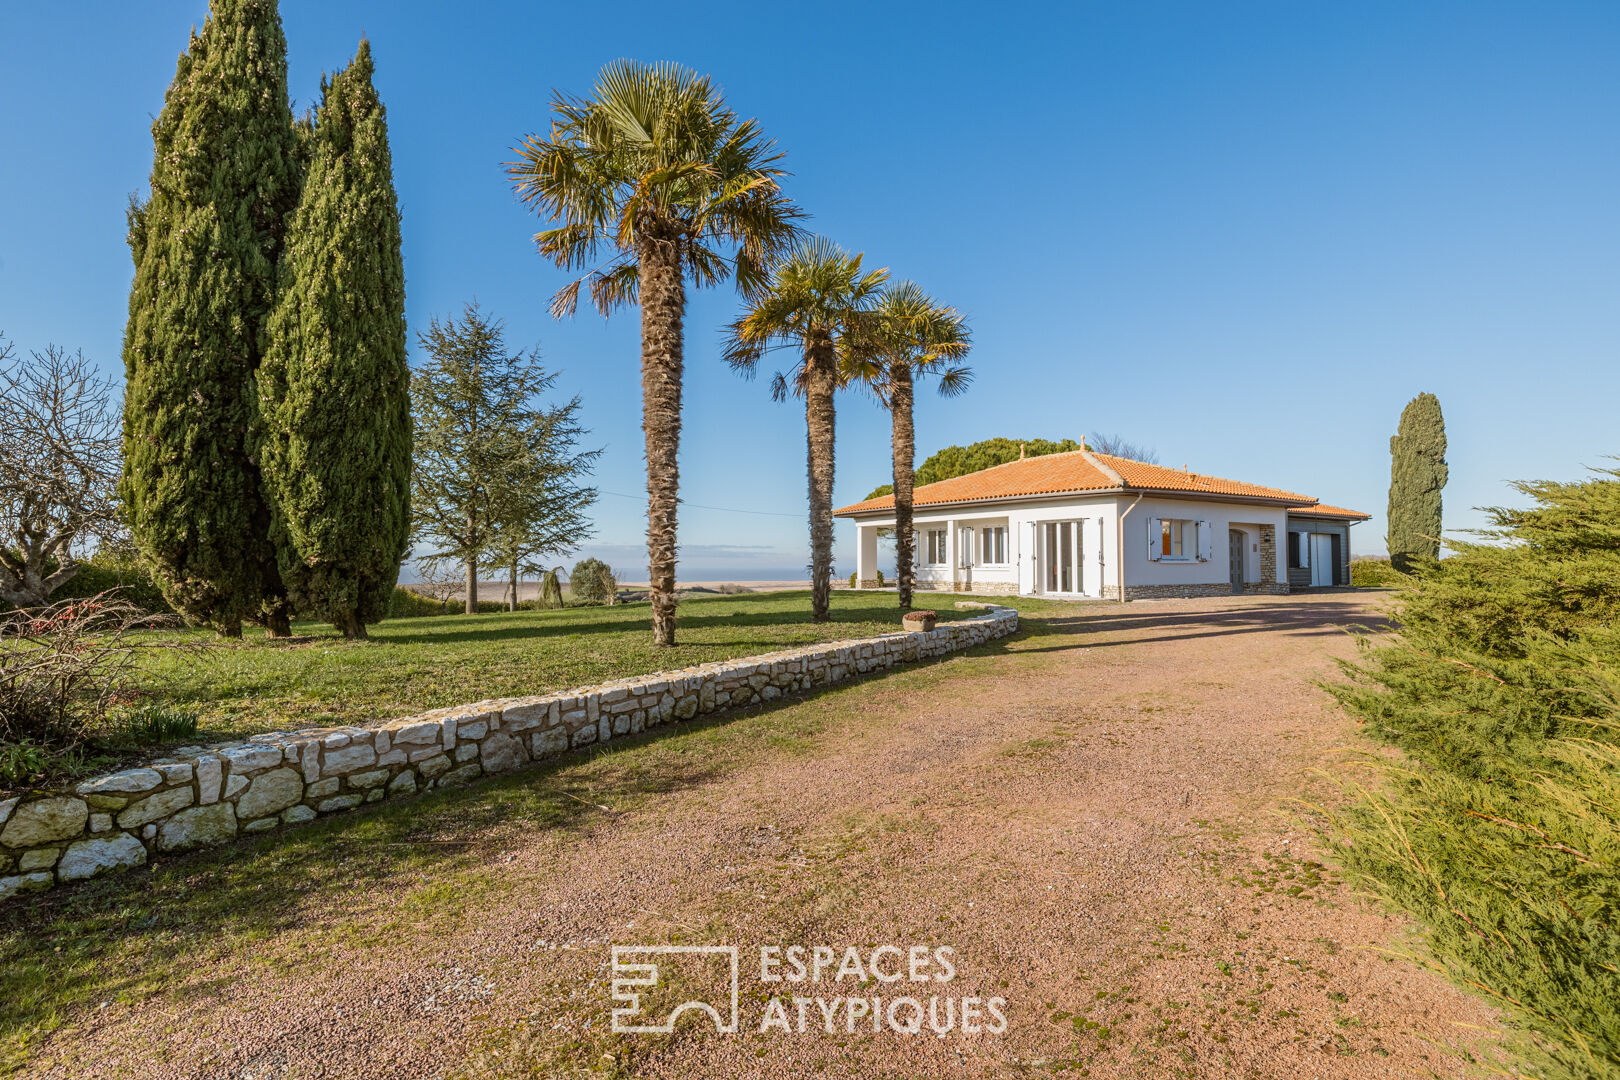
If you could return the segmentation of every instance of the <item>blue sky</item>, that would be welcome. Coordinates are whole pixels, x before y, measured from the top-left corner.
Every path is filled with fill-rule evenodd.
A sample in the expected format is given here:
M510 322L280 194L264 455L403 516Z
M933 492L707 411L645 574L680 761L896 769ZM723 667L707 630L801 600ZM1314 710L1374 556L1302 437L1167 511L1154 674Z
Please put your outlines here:
M513 344L537 344L606 450L597 477L602 497L593 552L641 577L643 514L636 313L552 321L545 301L566 278L531 250L537 221L514 201L501 166L522 134L545 127L552 88L584 92L602 65L619 57L674 60L715 75L738 111L757 117L788 153L791 192L813 215L811 226L968 313L975 332L976 387L960 400L921 399L919 452L996 435L1060 438L1100 429L1153 445L1165 463L1299 490L1377 515L1354 533L1357 551L1382 550L1388 446L1401 407L1420 390L1441 396L1450 439L1447 527L1478 525L1471 507L1511 500L1506 478L1573 477L1620 449L1620 139L1620 5L1499 3L804 4L449 4L283 0L292 90L300 111L368 34L391 124L412 328L475 298L506 321ZM129 276L123 212L150 170L150 126L203 0L81 1L0 10L0 98L7 109L0 179L0 331L24 349L60 341L118 372ZM737 310L732 293L698 294L689 309L682 490L691 505L682 517L683 577L802 575L806 556L803 411L770 402L766 381L742 382L718 359L720 326ZM867 399L840 402L837 501L854 501L888 478L887 419ZM852 527L841 524L838 568L853 568Z

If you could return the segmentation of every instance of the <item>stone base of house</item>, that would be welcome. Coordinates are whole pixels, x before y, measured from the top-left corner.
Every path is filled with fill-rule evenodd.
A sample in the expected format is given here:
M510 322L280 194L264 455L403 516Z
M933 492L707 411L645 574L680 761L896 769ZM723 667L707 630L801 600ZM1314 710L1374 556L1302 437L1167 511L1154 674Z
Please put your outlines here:
M926 592L930 591L963 594L977 594L1012 597L1019 595L1016 584L1011 582L968 582L918 581L914 587L914 592ZM891 579L885 578L881 583L875 578L859 580L859 589L894 588L896 583Z
M1202 598L1234 595L1228 582L1178 585L1132 585L1126 587L1125 600ZM919 581L914 588L917 593L931 592L972 593L997 596L1015 597L1021 595L1012 582L965 582ZM1243 595L1288 595L1291 590L1289 585L1272 582L1248 582L1243 587ZM863 589L894 588L894 582L888 578L880 582L874 578L860 580L859 587ZM1118 585L1104 585L1101 591L1101 599L1115 601L1120 599Z
M971 582L959 580L952 582L931 581L927 582L919 581L916 587L918 591L936 591L966 594L980 594L1010 596L1017 596L1017 583L994 581Z
M1125 596L1127 600L1217 597L1233 595L1230 583L1208 583L1203 584L1169 585L1132 585L1126 587ZM1248 595L1286 595L1289 591L1288 585L1271 582L1251 582L1244 585L1243 594ZM1119 598L1118 586L1103 586L1103 599L1115 600Z

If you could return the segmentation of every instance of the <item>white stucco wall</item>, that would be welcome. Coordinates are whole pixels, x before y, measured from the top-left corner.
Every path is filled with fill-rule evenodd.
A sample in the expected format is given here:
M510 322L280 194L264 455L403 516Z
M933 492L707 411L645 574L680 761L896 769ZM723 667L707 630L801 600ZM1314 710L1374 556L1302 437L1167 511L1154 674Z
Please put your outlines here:
M1028 594L1043 591L1038 580L1042 524L1054 521L1081 521L1080 595L1099 597L1119 584L1120 522L1123 515L1126 587L1174 588L1180 586L1205 589L1229 583L1229 529L1244 532L1245 582L1261 582L1261 525L1271 525L1277 550L1269 584L1287 584L1285 541L1287 514L1284 508L1266 505L1154 496L1111 495L991 504L984 507L931 508L918 510L913 517L918 533L939 528L948 529L951 561L944 566L926 565L926 539L919 544L917 575L920 585L969 584L977 590L1000 584L1010 593ZM1166 518L1208 522L1210 533L1209 559L1176 561L1149 559L1148 545L1150 520ZM975 529L975 547L979 530L998 524L1008 529L1006 566L962 565L962 529ZM857 520L861 580L874 577L877 529L893 527L892 517Z
M1126 522L1125 548L1127 584L1132 585L1162 586L1185 585L1220 585L1229 582L1228 530L1235 528L1245 532L1245 581L1260 582L1260 525L1272 525L1276 542L1284 540L1287 513L1283 508L1246 504L1145 497ZM1201 520L1210 522L1212 544L1208 562L1151 561L1148 552L1148 521L1158 518ZM1279 557L1270 578L1272 583L1286 583L1285 559Z

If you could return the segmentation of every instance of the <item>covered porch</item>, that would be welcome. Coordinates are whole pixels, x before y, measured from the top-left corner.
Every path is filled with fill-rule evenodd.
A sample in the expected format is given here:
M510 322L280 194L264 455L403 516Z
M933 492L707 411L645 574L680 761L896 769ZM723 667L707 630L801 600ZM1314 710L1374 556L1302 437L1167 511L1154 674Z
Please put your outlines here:
M1011 524L1007 515L975 515L945 516L919 514L914 520L914 560L918 590L1015 595L1019 590L1018 560ZM890 519L857 522L857 576L862 588L879 588L880 544L891 543L895 523ZM893 585L892 575L885 575L883 585Z

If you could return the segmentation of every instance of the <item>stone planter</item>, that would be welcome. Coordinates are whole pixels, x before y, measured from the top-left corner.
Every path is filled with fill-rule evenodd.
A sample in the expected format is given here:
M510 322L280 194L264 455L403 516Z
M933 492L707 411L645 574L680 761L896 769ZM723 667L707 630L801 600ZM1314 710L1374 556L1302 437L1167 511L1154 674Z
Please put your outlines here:
M937 615L934 611L912 611L904 614L902 621L903 629L909 632L924 632L931 631L935 628Z

